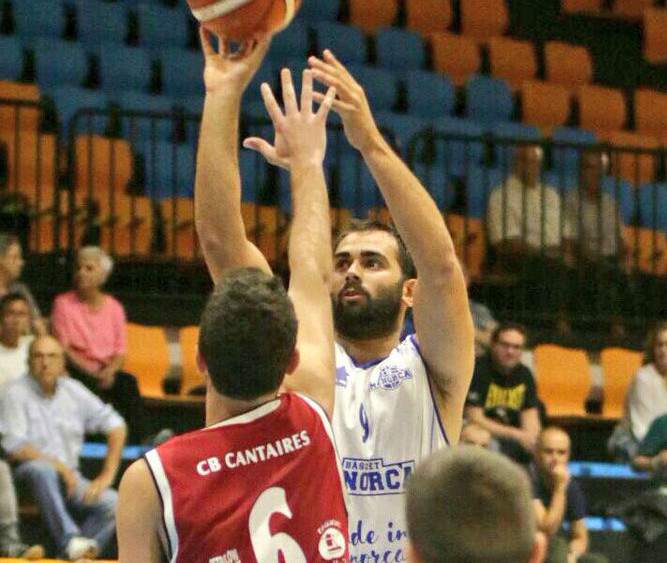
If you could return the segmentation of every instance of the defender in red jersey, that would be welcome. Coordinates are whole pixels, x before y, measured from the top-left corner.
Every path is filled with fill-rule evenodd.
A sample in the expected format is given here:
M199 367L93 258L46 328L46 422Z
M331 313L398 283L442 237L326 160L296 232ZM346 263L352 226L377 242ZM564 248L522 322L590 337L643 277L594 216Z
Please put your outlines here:
M262 84L262 94L276 131L275 156L289 167L294 211L288 253L291 273L289 295L264 261L259 268L241 268L212 272L217 285L202 314L199 341L199 364L207 375L206 428L174 438L150 452L128 469L121 481L117 519L120 562L231 563L348 563L347 516L342 481L328 418L333 405L332 385L321 384L334 378L333 322L327 281L332 267L329 208L322 164L326 145L325 122L335 94L332 88L317 112L312 109L312 73L304 70L300 105L288 69L281 72L285 112L281 111L268 85ZM207 91L201 137L212 135L231 153L215 163L200 157L198 167L216 166L231 191L241 191L235 159L241 94L266 53L268 39L242 46L233 56L226 53L224 38L219 37L220 52L215 53L207 33L202 31ZM242 248L203 228L198 231L207 260L213 253L219 258L262 254L249 242ZM217 198L196 188L196 203L198 215L210 213ZM305 393L278 393L287 373L291 388ZM240 209L235 209L238 219L233 228L242 229Z

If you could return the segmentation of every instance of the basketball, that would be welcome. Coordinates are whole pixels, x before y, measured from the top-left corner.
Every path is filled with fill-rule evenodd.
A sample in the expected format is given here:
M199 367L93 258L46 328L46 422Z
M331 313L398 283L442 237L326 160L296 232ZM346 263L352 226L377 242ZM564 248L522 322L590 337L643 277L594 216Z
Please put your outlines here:
M207 29L213 33L220 34L229 39L240 41L268 33L274 33L286 27L292 19L301 3L301 0L187 0L195 18Z

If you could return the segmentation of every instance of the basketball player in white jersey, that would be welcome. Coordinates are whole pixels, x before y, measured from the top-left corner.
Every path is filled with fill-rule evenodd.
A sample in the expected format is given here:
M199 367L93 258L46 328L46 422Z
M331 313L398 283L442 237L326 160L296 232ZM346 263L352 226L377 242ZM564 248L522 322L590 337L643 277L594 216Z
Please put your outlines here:
M279 137L279 152L290 164L294 217L288 252L291 274L288 298L280 282L270 275L269 267L228 269L216 278L218 284L202 315L198 362L207 375L206 428L178 436L153 449L128 469L121 481L117 519L120 563L148 562L203 563L214 561L235 562L348 563L348 526L342 479L327 415L321 405L298 393L277 393L284 378L295 379L292 387L321 378L334 378L333 324L328 285L332 265L329 206L322 164L326 148L325 120L334 98L334 88L317 112L312 109L312 73L304 70L300 105L297 101L289 70L282 71L283 114L267 85L261 91ZM209 78L213 65L220 89L210 86L204 113L219 105L237 107L246 82L263 58L269 41L245 45L234 55L226 54L224 38L219 38L219 52L215 52L207 33L201 33ZM249 245L236 247L218 246L206 237L206 253L257 256L257 250ZM332 401L320 392L319 399L330 412ZM236 176L228 188L239 191ZM239 215L236 226L242 229Z
M333 106L342 118L348 140L361 154L379 186L401 238L388 228L372 224L342 237L336 244L331 284L336 336L336 365L334 431L342 460L350 509L351 561L405 561L403 542L406 531L403 509L404 483L418 461L437 449L457 443L462 424L462 412L474 365L474 336L465 283L451 237L433 199L382 137L373 118L363 89L327 50L323 60L314 57L309 60L315 79L336 87L338 97ZM234 187L238 169L236 150L238 106L228 102L204 112L200 139L196 189L198 196L197 223L207 262L214 279L227 267L256 264L257 254L231 252L249 245L240 223L239 190ZM279 137L273 145L259 138L246 139L243 146L259 151L270 163L287 168L290 164L281 158ZM400 343L402 322L408 307L413 307L416 333ZM312 379L310 393L325 400L333 381ZM208 90L217 83L215 72L206 76ZM419 274L418 283L405 246L410 251ZM213 250L224 243L230 251L222 254Z

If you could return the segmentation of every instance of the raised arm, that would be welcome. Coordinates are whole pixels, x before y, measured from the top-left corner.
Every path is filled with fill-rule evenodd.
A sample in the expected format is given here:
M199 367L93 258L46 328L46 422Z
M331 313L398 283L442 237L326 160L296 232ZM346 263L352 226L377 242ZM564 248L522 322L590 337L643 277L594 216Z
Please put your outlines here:
M270 268L262 254L246 237L241 212L241 183L238 158L239 117L243 93L264 58L269 43L268 39L242 45L236 53L230 54L224 37L218 37L218 51L214 49L210 34L202 28L200 33L205 62L204 78L206 91L198 148L195 186L195 216L197 232L204 256L212 278L215 282L224 270L231 267L254 266L269 272Z
M333 407L334 380L333 321L329 290L329 277L332 270L330 214L323 164L326 147L326 118L333 102L334 90L329 91L318 111L313 113L312 105L313 91L311 70L303 73L300 105L297 101L290 71L284 68L281 72L282 89L285 108L282 113L267 83L262 85L262 95L275 129L276 141L274 147L265 143L250 142L246 145L259 151L270 161L279 161L290 170L290 180L294 214L291 226L288 253L290 272L289 294L294 304L299 325L297 343L300 359L298 369L284 381L284 388L302 392L317 400L331 414Z
M346 135L350 143L360 151L382 194L398 230L412 256L419 275L414 298L414 320L420 346L437 399L439 410L451 441L456 443L461 429L463 408L474 366L474 334L463 273L455 253L453 242L438 208L423 186L396 154L382 136L373 118L364 90L330 51L325 50L323 59L309 57L315 79L327 85L336 87L338 98L332 106L342 117Z

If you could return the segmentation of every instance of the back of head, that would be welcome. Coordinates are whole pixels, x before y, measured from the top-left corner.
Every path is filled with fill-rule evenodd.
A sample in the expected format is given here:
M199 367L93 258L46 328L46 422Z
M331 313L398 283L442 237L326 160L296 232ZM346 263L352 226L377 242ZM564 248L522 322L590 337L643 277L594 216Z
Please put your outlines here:
M234 399L251 400L278 389L283 379L296 343L297 321L293 305L279 279L254 268L241 268L228 271L224 274L207 303L201 319L199 339L199 352L206 364L209 376L214 387L220 394Z
M532 556L536 537L536 529L529 481L523 470L501 455L475 446L459 446L436 453L420 465L409 481L407 496L408 534L414 550L422 563L527 563Z

